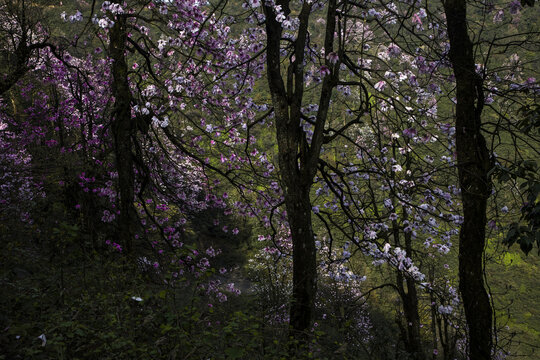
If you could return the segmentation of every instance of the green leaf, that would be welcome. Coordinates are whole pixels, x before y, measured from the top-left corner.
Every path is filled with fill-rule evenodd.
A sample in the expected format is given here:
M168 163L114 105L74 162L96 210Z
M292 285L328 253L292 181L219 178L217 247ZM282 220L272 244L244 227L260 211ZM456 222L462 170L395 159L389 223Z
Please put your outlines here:
M167 291L165 290L163 290L158 293L158 297L162 299L165 299L167 295Z

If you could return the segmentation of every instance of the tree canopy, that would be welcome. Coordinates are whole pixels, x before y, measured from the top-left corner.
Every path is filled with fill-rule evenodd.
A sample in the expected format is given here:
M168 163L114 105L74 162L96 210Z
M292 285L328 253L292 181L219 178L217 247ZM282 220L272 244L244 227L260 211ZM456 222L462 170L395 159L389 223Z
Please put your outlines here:
M6 358L332 358L488 359L535 353L535 343L516 348L512 332L501 325L502 311L490 283L491 254L516 254L515 243L526 254L540 245L540 124L538 107L540 35L534 1L444 1L260 0L154 0L53 2L17 0L0 2L0 170L0 234L6 255L3 282L14 294L6 297L0 339ZM37 321L9 313L33 305L46 317ZM100 345L84 342L91 335Z

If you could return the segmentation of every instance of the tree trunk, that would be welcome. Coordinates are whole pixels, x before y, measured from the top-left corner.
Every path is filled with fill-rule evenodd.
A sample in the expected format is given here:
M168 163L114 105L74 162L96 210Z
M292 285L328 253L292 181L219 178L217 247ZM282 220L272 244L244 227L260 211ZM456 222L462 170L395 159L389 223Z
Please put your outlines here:
M491 183L488 173L491 167L491 163L485 139L481 132L481 114L484 101L482 89L482 80L475 70L473 46L467 33L466 0L446 0L444 4L450 41L450 57L456 79L456 144L458 173L462 196L464 221L461 227L459 237L459 286L468 326L468 358L478 360L491 358L492 344L492 310L489 298L484 286L483 273L483 254L486 241L485 236L487 200L491 192Z
M406 324L405 325L406 330L404 334L405 350L410 354L412 359L419 360L425 360L425 355L423 348L420 333L420 318L418 310L418 297L415 280L408 278L404 278L401 272L397 272L397 285L400 297L403 303L403 310L405 317ZM403 284L404 280L408 291L405 291Z
M301 185L293 188L289 187L286 197L286 205L288 213L288 219L293 240L293 291L290 312L290 325L294 331L303 331L311 326L314 312L314 302L316 291L316 253L314 241L314 236L311 225L311 206L309 194L309 190L310 186Z
M314 304L316 289L316 256L314 236L312 229L310 191L313 177L311 172L307 173L301 171L297 157L302 135L300 126L296 125L300 119L291 119L287 102L280 96L273 96L276 116L276 131L278 142L278 152L280 172L284 189L285 204L293 245L293 291L290 312L290 322L293 338L303 338L303 333L311 324L314 311Z
M315 308L316 280L317 275L315 241L312 228L310 191L317 168L324 139L323 133L329 109L332 92L337 83L337 70L323 78L316 118L313 138L310 145L301 126L302 108L304 97L304 68L305 48L308 37L308 27L312 4L306 0L297 16L299 23L293 50L288 62L286 81L282 75L282 25L277 21L275 8L268 3L264 7L266 17L267 69L268 82L274 108L280 172L288 218L293 244L293 291L290 312L291 336L301 341L305 339L306 331L311 325ZM324 47L329 54L334 48L333 42L336 29L336 12L337 0L329 0L326 23ZM290 15L289 0L277 0L285 16ZM329 69L333 66L326 59L326 65Z
M267 66L268 82L274 108L280 173L283 187L288 220L293 244L293 292L291 301L290 316L291 337L301 341L305 339L305 330L309 328L313 319L316 288L316 256L314 236L312 229L310 191L317 164L308 161L310 150L300 124L304 86L303 79L304 75L303 64L305 45L311 5L305 2L299 15L300 24L294 52L296 59L291 61L288 71L286 89L281 72L281 44L282 26L277 20L273 7L265 6L267 41ZM288 0L277 1L287 16L290 12ZM315 150L318 159L319 147Z
M134 197L134 177L133 168L134 164L132 152L132 140L133 130L130 101L131 97L127 75L128 69L125 57L127 35L126 26L126 17L118 15L115 24L110 30L110 56L113 61L112 66L112 72L113 78L112 89L115 100L112 128L114 139L114 143L120 200L120 213L118 221L119 240L129 254L132 249L133 230L132 225L134 209L133 205Z
M406 296L404 299L405 303L404 304L405 314L408 322L407 326L409 339L408 340L408 352L412 355L414 360L425 360L425 355L423 349L420 333L420 318L418 310L418 296L415 282L413 279L406 277L407 291Z

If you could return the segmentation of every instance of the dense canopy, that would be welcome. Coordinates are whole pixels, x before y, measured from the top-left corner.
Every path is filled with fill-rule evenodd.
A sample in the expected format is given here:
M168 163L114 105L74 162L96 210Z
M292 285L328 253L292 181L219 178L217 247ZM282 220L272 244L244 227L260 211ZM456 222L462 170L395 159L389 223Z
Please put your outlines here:
M537 271L540 245L540 73L539 7L534 0L473 0L409 1L369 0L153 0L99 1L0 0L0 253L1 265L0 359L304 359L503 359L539 357L540 313L534 303L539 294Z

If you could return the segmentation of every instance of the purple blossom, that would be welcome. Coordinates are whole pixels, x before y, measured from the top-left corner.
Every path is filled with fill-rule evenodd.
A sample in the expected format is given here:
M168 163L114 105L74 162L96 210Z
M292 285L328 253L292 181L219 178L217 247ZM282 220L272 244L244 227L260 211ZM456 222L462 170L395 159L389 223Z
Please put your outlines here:
M395 44L390 44L387 49L387 51L388 55L392 58L397 58L401 53L401 49Z
M519 0L513 0L509 5L509 7L510 13L514 15L519 13L521 11L522 7L522 6Z
M322 77L324 77L331 74L331 72L329 68L325 65L322 65L319 70L320 73Z
M417 136L417 130L413 128L409 128L404 130L403 131L403 135L407 137L412 138L416 136Z
M374 86L374 88L378 91L383 91L386 87L387 83L384 81L381 81L377 82Z
M495 23L499 23L503 21L504 17L504 10L500 10L496 12L493 18L493 22Z
M332 64L336 64L339 60L339 58L338 54L334 52L330 52L327 56L328 61Z

